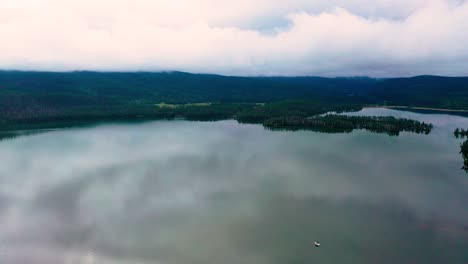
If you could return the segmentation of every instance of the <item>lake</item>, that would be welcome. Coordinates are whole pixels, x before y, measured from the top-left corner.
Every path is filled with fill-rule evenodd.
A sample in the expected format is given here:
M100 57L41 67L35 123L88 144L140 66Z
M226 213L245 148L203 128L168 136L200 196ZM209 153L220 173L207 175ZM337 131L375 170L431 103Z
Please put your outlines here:
M114 123L48 131L0 140L0 263L13 264L202 264L213 263L236 264L353 263L468 263L468 174L461 170L463 162L458 150L462 139L456 139L452 132L457 127L468 128L468 118L439 114L421 114L377 108L368 108L356 113L362 115L389 115L412 118L435 124L430 135L402 133L397 137L357 130L347 134L329 134L306 131L291 132L266 130L260 125L239 124L235 121L206 122L162 121L135 123ZM320 241L322 247L314 248L314 241Z

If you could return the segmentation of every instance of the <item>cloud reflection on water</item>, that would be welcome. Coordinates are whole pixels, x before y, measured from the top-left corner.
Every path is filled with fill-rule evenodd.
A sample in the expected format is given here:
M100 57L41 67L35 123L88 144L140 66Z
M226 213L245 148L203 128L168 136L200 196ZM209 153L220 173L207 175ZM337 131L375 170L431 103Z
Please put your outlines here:
M135 125L107 125L91 128L57 131L0 142L0 245L4 249L0 259L12 264L111 263L125 264L228 263L416 263L466 262L468 255L462 249L468 245L468 178L459 170L458 141L442 133L426 136L406 134L396 138L359 131L348 134L324 134L309 132L272 132L255 125L240 125L232 121L210 123L174 121L170 122L153 122ZM313 248L313 240L320 240L324 246L318 250ZM468 124L465 119L456 120Z

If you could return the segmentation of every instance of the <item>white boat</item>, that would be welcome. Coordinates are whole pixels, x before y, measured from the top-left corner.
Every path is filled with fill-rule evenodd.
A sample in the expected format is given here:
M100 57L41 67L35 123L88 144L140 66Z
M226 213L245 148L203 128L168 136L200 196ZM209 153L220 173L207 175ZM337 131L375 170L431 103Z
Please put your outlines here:
M317 241L314 242L315 247L319 247L322 245Z

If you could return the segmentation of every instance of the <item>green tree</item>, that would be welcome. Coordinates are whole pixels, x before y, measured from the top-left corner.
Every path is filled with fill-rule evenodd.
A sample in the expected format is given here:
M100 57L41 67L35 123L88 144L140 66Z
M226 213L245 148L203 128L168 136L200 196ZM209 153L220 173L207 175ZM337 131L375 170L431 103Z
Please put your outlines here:
M464 160L464 164L462 168L464 170L468 173L468 140L465 140L460 146L460 153L462 156Z

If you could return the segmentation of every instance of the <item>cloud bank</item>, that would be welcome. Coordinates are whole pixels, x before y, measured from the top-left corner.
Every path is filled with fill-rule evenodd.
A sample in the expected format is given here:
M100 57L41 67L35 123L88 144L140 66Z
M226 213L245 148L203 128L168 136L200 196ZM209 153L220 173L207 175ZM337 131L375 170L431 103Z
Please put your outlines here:
M78 70L129 71L144 70L149 71L176 70L234 75L310 75L333 76L364 75L381 77L432 74L455 76L468 75L468 2L451 0L377 0L319 0L315 1L297 0L240 0L236 1L192 0L155 1L145 0L3 0L0 4L0 69L47 70L59 71Z

